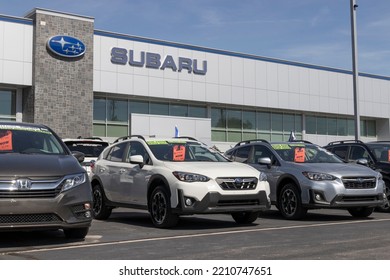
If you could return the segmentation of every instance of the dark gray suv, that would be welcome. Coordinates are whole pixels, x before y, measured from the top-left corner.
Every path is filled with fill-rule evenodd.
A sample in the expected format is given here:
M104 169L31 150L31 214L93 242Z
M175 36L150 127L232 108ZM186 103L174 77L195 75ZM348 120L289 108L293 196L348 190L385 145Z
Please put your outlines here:
M11 230L62 229L68 238L84 238L88 232L92 219L92 195L91 186L86 172L57 135L49 128L43 125L9 122L0 122L0 231ZM81 162L83 154L78 154Z
M235 161L244 162L266 173L270 185L271 201L286 219L298 219L303 217L308 209L321 208L336 208L347 209L352 216L359 217L367 217L373 212L374 208L383 205L385 201L384 184L381 174L363 165L345 163L335 155L323 148L307 142L285 142L271 143L263 140L242 141L233 148L226 152L226 156Z

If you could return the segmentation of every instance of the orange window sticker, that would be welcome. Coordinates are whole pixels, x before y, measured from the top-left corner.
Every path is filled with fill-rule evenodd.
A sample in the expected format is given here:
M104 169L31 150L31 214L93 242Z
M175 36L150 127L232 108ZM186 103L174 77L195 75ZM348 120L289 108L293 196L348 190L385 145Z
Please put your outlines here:
M11 151L13 150L12 143L12 132L10 131L0 132L0 151Z
M390 163L390 150L388 150L388 160Z
M294 162L301 163L303 163L305 160L305 148L301 147L296 147L294 153Z
M185 155L186 147L183 145L177 145L173 146L173 161L184 161L185 159Z

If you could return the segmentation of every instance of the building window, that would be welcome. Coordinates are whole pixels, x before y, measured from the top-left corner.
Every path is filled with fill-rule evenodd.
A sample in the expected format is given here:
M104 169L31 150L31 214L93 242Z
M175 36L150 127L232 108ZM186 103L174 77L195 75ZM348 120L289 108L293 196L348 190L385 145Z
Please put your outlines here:
M94 98L93 127L93 136L112 137L128 136L129 118L131 113L144 114L152 114L159 115L192 117L205 118L207 117L207 110L206 106L200 106L172 103L154 102L126 99L118 99L95 96Z
M221 108L211 108L212 141L231 142L237 142L245 140L258 139L264 139L270 141L286 141L293 130L297 138L302 139L302 116L299 114L272 112L237 110Z
M346 136L354 136L355 132L354 120L347 118L339 118L318 116L308 115L306 118L306 133L311 134L323 135ZM361 136L370 137L376 137L376 120L361 120L360 123Z
M15 91L7 90L0 90L0 120L11 121L16 121L16 95Z

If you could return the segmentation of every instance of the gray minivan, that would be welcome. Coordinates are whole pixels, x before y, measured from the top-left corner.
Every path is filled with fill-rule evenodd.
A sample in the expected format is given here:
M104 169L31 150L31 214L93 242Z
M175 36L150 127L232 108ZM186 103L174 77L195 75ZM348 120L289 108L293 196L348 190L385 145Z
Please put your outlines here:
M43 125L11 122L0 122L0 231L11 230L15 231L20 230L62 229L67 238L83 238L87 235L92 219L92 195L91 186L85 170L81 167L80 162L83 158L82 154L78 154L79 162L56 134L48 127Z

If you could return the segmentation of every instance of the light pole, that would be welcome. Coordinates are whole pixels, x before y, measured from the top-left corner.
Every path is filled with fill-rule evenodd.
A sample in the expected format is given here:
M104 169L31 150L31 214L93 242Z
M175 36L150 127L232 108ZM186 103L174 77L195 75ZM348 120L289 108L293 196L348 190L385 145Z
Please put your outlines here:
M359 102L359 98L358 75L358 64L357 45L356 22L356 10L358 6L356 3L356 0L350 0L351 27L352 41L352 55L353 77L353 86L354 102L355 136L355 140L359 140L360 136L360 123Z

